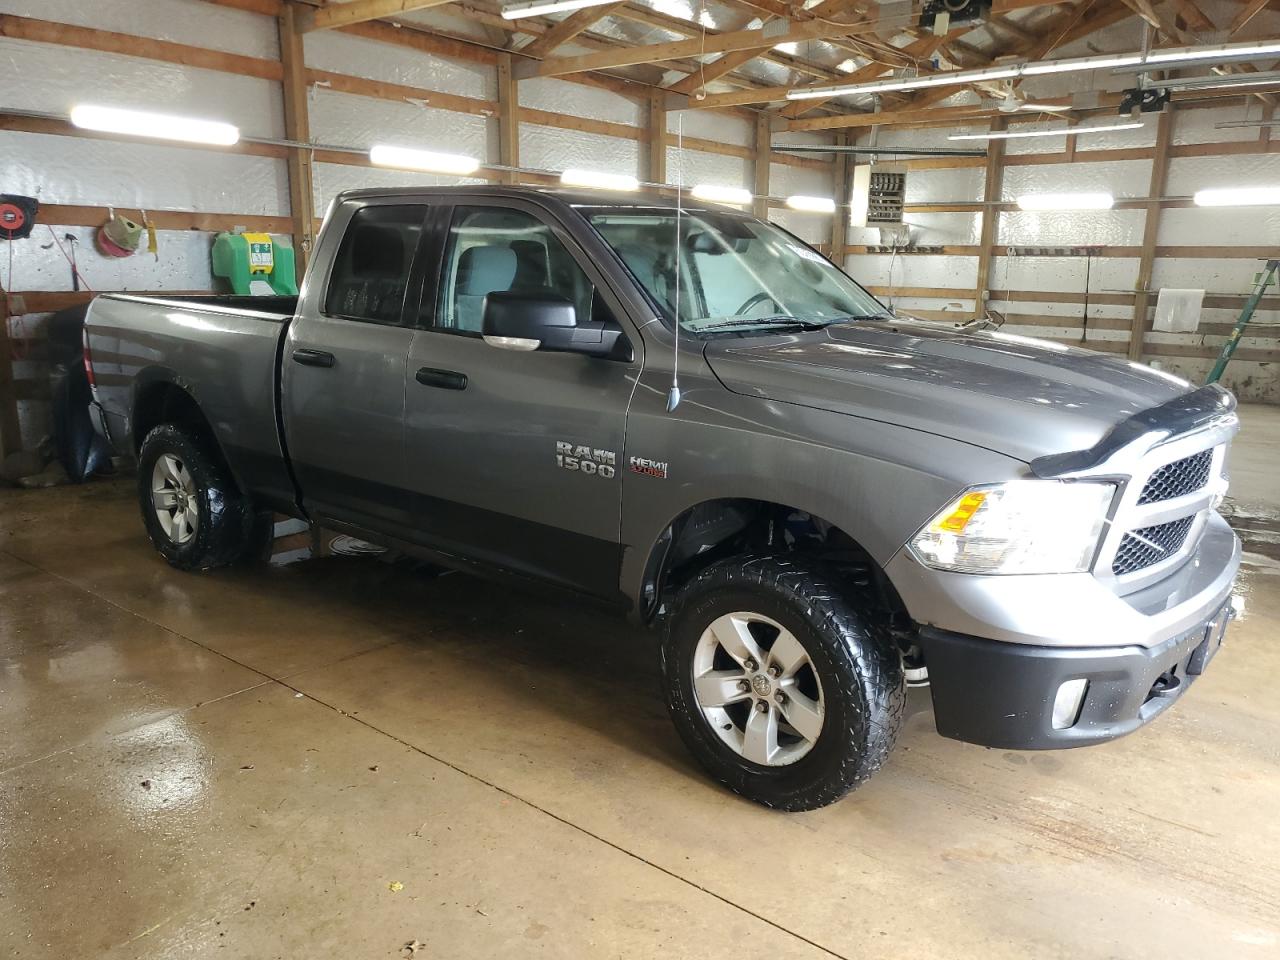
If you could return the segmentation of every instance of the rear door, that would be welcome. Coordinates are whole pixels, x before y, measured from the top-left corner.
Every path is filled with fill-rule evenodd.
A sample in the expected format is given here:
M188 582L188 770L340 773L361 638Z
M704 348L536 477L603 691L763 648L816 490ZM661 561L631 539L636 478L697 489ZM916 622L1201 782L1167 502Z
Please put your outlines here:
M334 230L348 220L339 249L325 272L323 296L305 299L320 306L293 321L283 350L282 373L285 431L289 453L306 509L313 518L328 518L398 535L411 518L406 493L403 436L406 360L415 332L407 320L406 295L424 233L423 225L430 208L426 205L377 200L341 208L333 223Z
M638 342L636 360L624 361L541 351L523 352L493 347L482 339L480 329L485 295L498 290L557 295L573 301L580 319L617 320L622 308L571 235L533 204L513 199L476 199L442 211L436 222L447 227L424 275L421 315L408 359L405 432L407 476L418 535L431 546L608 599L618 597L620 555L621 465L627 409L639 367Z

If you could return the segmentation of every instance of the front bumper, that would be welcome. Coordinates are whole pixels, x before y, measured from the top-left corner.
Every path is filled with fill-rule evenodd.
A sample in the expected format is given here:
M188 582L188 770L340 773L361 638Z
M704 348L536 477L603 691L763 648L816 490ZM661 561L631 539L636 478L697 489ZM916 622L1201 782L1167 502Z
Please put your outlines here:
M989 640L927 627L920 631L920 642L928 668L937 729L944 736L991 747L1010 749L1052 749L1094 744L1130 733L1168 708L1203 671L1221 643L1233 610L1226 600L1205 621L1154 646L1082 647L1044 647ZM1088 681L1084 697L1064 728L1055 728L1054 703L1061 685L1080 678Z

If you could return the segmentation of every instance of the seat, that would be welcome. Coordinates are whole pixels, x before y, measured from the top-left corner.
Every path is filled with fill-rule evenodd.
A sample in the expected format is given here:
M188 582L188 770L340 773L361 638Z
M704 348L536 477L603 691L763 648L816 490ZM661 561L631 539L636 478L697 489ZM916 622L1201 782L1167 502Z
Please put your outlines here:
M508 246L479 246L466 249L459 258L455 284L456 309L455 324L457 329L478 332L482 329L484 298L489 292L510 290L517 275L517 254Z

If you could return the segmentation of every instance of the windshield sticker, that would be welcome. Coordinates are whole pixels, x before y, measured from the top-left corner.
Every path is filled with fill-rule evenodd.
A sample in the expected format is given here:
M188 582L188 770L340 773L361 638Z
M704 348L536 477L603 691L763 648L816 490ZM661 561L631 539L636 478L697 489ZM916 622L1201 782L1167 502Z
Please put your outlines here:
M810 261L825 265L829 262L822 255L812 250L792 244L787 245L790 250L799 256Z

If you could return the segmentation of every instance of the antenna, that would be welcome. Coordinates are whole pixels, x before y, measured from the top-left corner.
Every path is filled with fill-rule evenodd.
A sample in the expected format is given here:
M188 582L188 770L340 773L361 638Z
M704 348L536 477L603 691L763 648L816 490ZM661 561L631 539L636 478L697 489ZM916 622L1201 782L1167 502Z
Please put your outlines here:
M682 263L681 250L681 235L683 175L682 129L683 110L677 114L677 155L678 161L676 181L675 252L675 293L674 297L675 331L672 380L667 399L667 411L672 412L679 406L682 396L678 381L679 344L681 324L680 311L680 276Z

